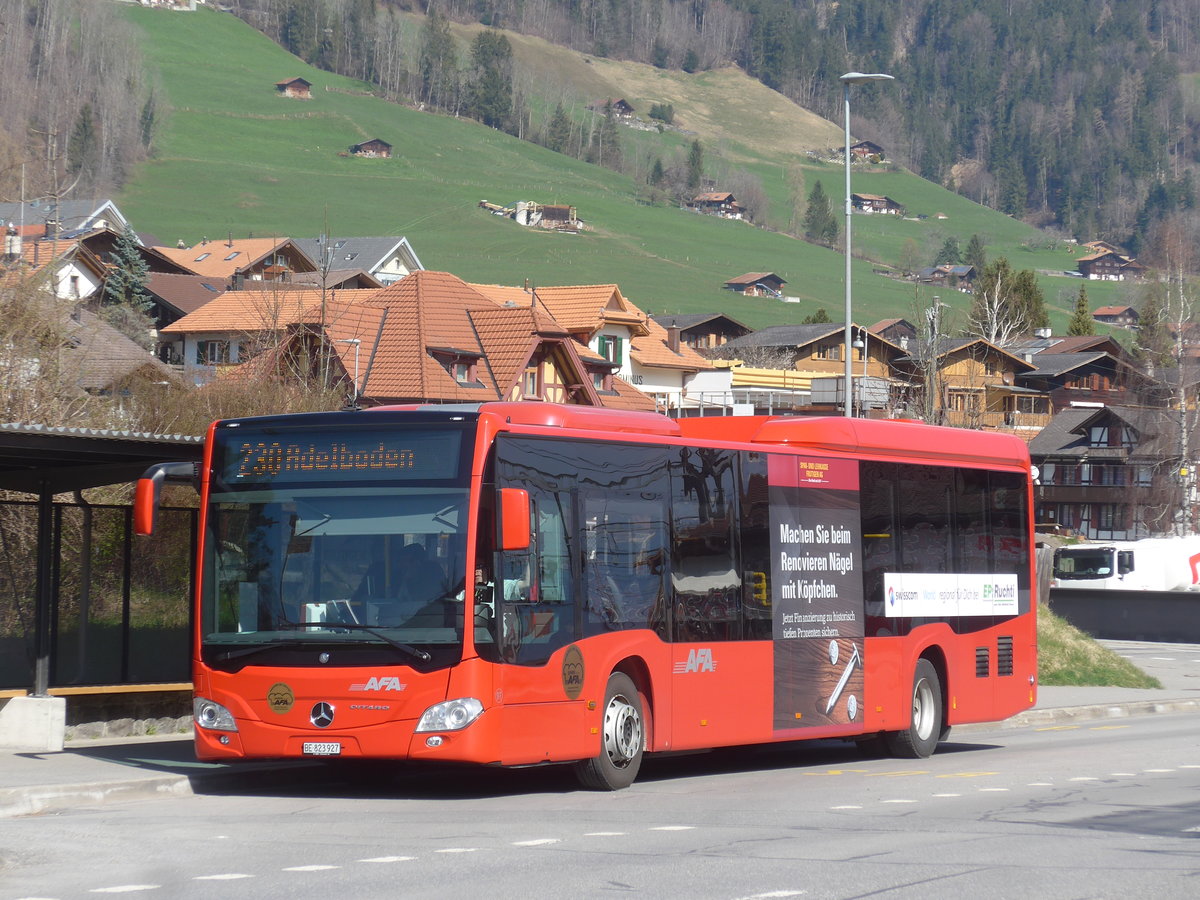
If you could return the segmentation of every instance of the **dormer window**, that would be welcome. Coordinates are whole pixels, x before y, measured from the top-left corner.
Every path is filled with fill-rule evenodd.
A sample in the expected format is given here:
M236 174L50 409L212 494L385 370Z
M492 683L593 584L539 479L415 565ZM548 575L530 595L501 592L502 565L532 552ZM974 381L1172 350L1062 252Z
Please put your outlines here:
M523 382L523 395L524 399L542 399L543 385L541 367L538 363L527 368L525 371Z
M606 335L600 335L598 339L597 348L598 354L616 365L622 365L623 361L623 345L622 338L618 336Z

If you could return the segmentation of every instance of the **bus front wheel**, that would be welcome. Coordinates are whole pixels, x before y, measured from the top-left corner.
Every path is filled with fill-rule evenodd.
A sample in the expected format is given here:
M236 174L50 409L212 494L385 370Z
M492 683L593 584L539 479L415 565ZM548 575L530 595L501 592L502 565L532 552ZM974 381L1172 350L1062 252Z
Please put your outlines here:
M617 790L627 787L635 780L642 761L645 739L645 730L642 703L636 687L631 679L623 673L617 671L611 675L606 689L601 730L602 745L597 757L576 763L576 776L584 787L597 790Z
M928 758L934 751L943 731L943 712L940 680L936 668L929 660L923 658L918 660L914 673L912 696L912 718L908 729L886 733L885 738L888 748L893 756L905 758Z

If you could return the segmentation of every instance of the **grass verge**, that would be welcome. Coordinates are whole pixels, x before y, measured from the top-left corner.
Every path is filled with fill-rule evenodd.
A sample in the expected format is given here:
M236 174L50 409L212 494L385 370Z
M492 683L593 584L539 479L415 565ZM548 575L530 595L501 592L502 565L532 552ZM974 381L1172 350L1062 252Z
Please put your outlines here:
M1048 686L1112 686L1136 688L1162 688L1161 683L1050 611L1044 604L1038 610L1039 683Z

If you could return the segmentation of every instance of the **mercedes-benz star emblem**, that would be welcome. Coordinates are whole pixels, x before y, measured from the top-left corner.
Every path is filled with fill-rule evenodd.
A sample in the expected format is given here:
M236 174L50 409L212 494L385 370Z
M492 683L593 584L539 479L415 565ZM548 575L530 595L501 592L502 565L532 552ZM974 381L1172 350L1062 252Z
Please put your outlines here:
M321 728L325 728L332 724L334 717L334 707L325 702L319 702L313 706L310 715L310 720L314 726Z

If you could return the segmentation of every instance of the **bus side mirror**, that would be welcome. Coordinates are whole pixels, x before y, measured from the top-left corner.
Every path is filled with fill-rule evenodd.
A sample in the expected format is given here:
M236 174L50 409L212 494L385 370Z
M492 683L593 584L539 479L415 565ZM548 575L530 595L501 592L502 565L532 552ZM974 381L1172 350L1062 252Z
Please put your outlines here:
M530 500L528 491L518 488L500 488L499 493L499 549L503 551L515 551L526 550L530 547L531 529Z
M170 462L157 464L150 467L137 482L134 503L134 529L136 534L144 536L151 535L155 529L163 482L169 481L175 483L195 483L196 465L191 462Z
M1119 575L1124 575L1134 571L1135 567L1134 562L1134 552L1129 550L1124 550L1117 553L1117 567Z

